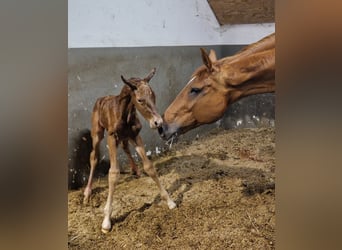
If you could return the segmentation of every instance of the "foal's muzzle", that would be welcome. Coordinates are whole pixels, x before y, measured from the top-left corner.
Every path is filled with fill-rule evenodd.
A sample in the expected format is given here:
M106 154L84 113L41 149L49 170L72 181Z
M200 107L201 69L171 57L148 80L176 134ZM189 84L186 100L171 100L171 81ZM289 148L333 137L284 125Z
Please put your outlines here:
M156 117L158 116L151 118L149 122L150 123L150 127L153 129L159 128L158 129L162 126L163 122L162 118L160 117Z

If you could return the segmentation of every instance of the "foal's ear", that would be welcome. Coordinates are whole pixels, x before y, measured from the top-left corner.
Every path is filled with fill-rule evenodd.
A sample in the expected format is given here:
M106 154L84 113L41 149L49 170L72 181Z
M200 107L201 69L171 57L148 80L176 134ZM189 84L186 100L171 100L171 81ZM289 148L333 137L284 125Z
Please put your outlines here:
M205 49L204 48L200 48L203 62L204 64L207 68L209 72L212 72L213 71L213 67L212 62Z
M136 83L135 83L132 81L126 80L121 74L121 77L122 81L130 87L133 91L137 89Z
M153 68L149 74L144 80L146 80L148 83L155 74L156 70L156 68Z
M209 58L211 61L212 62L216 62L217 61L216 52L215 51L211 49L209 54Z

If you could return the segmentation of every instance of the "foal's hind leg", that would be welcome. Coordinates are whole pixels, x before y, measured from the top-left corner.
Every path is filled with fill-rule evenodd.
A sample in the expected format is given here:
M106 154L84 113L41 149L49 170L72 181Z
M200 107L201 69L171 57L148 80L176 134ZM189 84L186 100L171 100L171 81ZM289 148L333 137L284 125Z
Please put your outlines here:
M146 155L144 147L142 140L140 136L137 136L133 142L136 147L135 149L141 158L143 162L143 166L145 171L155 182L160 190L161 198L166 201L169 208L170 209L176 208L176 204L172 201L164 187L161 184L156 171L152 163L148 158Z
M91 194L93 177L96 166L98 162L99 150L100 143L104 136L104 130L98 123L97 115L96 112L93 116L93 124L91 134L92 140L92 144L93 148L91 153L90 156L90 172L87 185L84 191L84 203L87 203Z
M128 158L131 169L133 175L135 175L139 177L140 176L140 172L136 164L135 163L134 159L132 157L129 147L128 141L126 140L122 142L122 146L124 151L126 154Z

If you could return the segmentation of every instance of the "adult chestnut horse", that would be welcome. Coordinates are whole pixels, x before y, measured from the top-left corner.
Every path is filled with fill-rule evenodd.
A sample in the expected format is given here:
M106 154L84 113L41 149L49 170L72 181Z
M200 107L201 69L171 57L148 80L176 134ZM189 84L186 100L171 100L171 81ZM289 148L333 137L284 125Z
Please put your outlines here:
M201 47L202 58L204 65L200 66L192 75L190 80L167 109L164 114L164 124L158 129L160 136L164 139L168 139L188 131L203 124L207 124L215 122L223 116L225 111L230 104L244 97L256 94L274 92L275 90L275 35L274 33L246 47L235 55L217 60L215 52L211 50L209 55Z
M84 202L88 201L91 194L94 171L97 164L98 158L99 145L104 136L104 131L107 130L108 134L107 141L110 159L110 167L108 175L109 190L106 204L104 210L104 219L102 223L102 232L107 233L111 227L111 222L110 218L112 211L113 193L120 176L120 170L117 161L117 146L122 146L130 161L133 173L139 175L138 170L130 153L128 146L129 142L134 146L143 163L143 167L145 171L156 183L160 191L162 199L166 200L170 209L177 206L170 198L167 192L161 184L156 171L152 163L146 155L143 142L139 134L141 128L141 124L136 113L136 108L148 122L151 128L155 129L161 126L162 120L155 107L155 95L148 83L155 74L155 69L153 69L146 78L142 79L138 78L131 78L127 80L122 76L121 77L125 85L118 96L107 96L97 99L92 114L92 128L91 133L93 149L90 155L90 163L91 167L90 174L87 185L84 192Z

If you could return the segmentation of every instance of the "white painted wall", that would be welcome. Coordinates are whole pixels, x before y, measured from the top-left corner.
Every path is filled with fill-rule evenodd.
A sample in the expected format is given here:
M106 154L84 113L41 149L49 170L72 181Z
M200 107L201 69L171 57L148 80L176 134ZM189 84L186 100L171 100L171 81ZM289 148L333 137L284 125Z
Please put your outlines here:
M267 35L275 31L275 23L259 24L235 25L228 25L220 26L209 5L206 0L68 0L68 47L73 48L96 47L130 47L163 46L203 45L248 44L254 42Z

